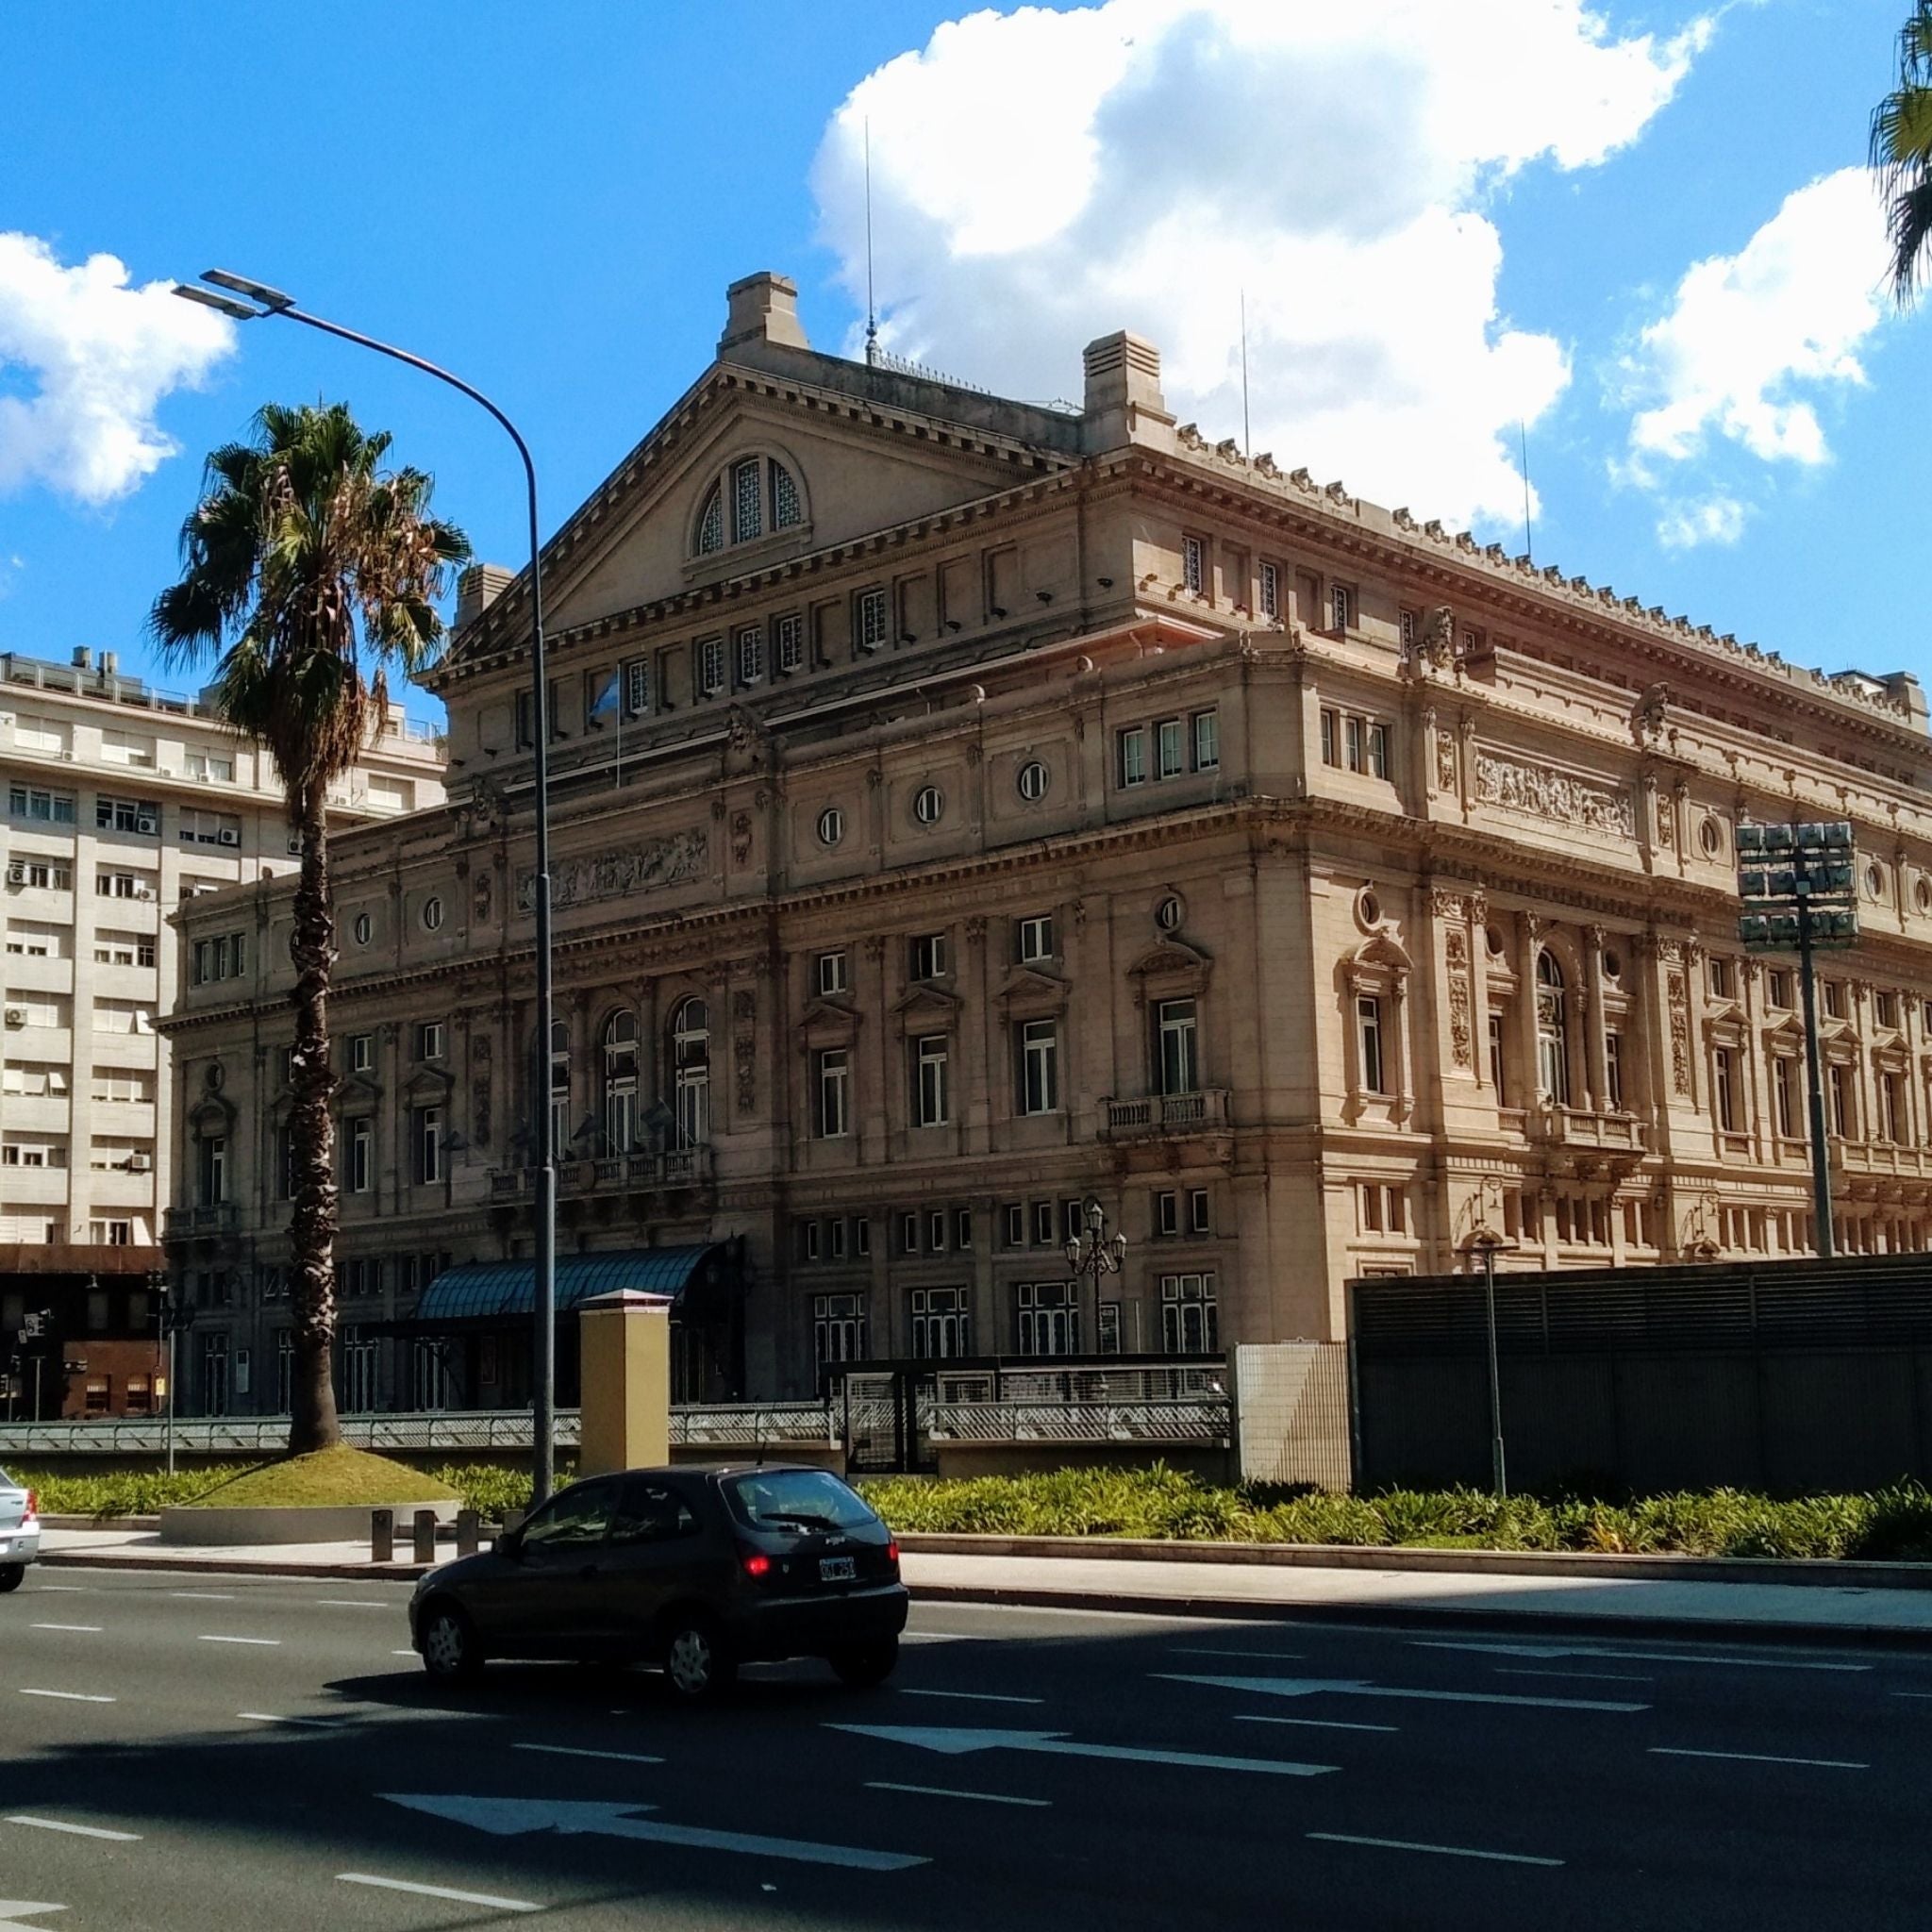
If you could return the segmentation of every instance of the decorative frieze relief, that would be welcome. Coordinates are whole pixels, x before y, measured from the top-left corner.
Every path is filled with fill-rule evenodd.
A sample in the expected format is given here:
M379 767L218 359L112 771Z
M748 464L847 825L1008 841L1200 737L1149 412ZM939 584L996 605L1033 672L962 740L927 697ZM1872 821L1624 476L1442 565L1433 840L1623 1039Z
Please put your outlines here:
M1627 791L1542 766L1524 763L1480 750L1475 758L1476 794L1478 802L1630 840L1635 835L1633 805Z
M1437 788L1447 792L1457 791L1456 750L1454 737L1448 731L1437 731L1435 741Z
M1448 1008L1452 1053L1455 1065L1462 1069L1473 1065L1472 995L1468 935L1465 926L1452 924L1445 931L1445 955L1448 970Z
M1686 976L1674 969L1668 974L1668 1000L1674 1092L1688 1096L1691 1091L1690 1075L1689 1003Z
M554 861L551 882L552 906L556 909L657 890L704 875L708 870L708 834L701 824L679 833L645 840L599 854ZM534 874L525 869L517 875L517 903L521 910L530 910L534 903Z
M737 1106L741 1114L748 1114L755 1107L757 1074L756 1021L757 1003L755 994L749 989L739 989L732 995L732 1010L734 1025L733 1049Z

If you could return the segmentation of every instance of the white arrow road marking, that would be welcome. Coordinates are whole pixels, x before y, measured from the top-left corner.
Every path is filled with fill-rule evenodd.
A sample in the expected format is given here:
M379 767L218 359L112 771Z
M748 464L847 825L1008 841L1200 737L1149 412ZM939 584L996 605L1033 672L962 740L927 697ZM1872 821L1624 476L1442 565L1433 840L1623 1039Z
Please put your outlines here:
M1324 1693L1408 1700L1438 1701L1578 1711L1626 1713L1647 1710L1648 1704L1624 1701L1540 1698L1512 1694L1377 1686L1364 1681L1155 1674L1157 1679L1283 1697L1304 1697Z
M67 1908L58 1904L0 1900L0 1932L35 1932L35 1928L25 1925L25 1919L61 1911Z
M1868 1673L1874 1668L1866 1663L1648 1652L1604 1645L1518 1643L1438 1640L1410 1640L1412 1646L1534 1658L1587 1657L1723 1667L1789 1669L1846 1673Z
M5 1819L8 1824L117 1842L138 1842L142 1835L24 1814L13 1814Z
M962 1755L1002 1748L1047 1755L1127 1761L1199 1769L1210 1769L1311 1777L1339 1770L1336 1766L1066 1741L1062 1733L944 1727L905 1727L832 1724L825 1727L865 1737L904 1743L947 1755Z
M517 1836L547 1831L567 1835L596 1835L872 1871L901 1871L931 1862L925 1857L658 1823L632 1815L657 1807L641 1804L398 1793L380 1793L389 1802L500 1836Z
M536 1903L357 1873L336 1874L337 1881L389 1890L452 1902L513 1912L532 1912L544 1909Z

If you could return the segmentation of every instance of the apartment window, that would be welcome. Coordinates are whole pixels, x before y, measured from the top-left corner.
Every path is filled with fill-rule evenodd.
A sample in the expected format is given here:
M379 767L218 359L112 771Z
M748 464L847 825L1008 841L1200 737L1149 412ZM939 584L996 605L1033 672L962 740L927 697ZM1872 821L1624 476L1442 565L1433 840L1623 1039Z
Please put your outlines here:
M943 1125L949 1120L949 1042L943 1035L920 1038L914 1043L915 1072L915 1120L924 1128Z
M157 962L157 949L155 941L144 936L97 929L93 948L95 964L147 968L154 968ZM8 951L15 950L9 942Z
M143 1034L152 1032L154 1016L150 1009L137 1002L96 998L92 1005L92 1030L97 1033L115 1034ZM59 1014L50 1013L45 1018L32 1020L30 1024L62 1024ZM34 1009L30 1002L29 1008L30 1015Z
M1734 1050L1727 1047L1715 1049L1713 1059L1714 1091L1713 1095L1714 1109L1719 1126L1723 1131L1733 1132L1738 1131L1738 1098L1736 1091L1736 1070Z
M947 1217L944 1209L928 1210L925 1217L926 1232L926 1252L933 1254L944 1253L947 1245Z
M888 641L888 601L884 587L874 587L859 592L857 599L855 633L858 650L869 653L880 649Z
M847 955L842 949L819 954L815 959L817 992L822 996L841 993L847 990Z
M153 1074L138 1070L105 1067L97 1067L92 1070L91 1091L92 1101L104 1104L150 1104L154 1097ZM64 1077L57 1091L66 1091ZM6 1091L17 1091L9 1084ZM30 1091L48 1091L43 1088Z
M1018 1203L1008 1203L1002 1208L1002 1237L1004 1244L1009 1248L1022 1246L1024 1242L1024 1221L1023 1205Z
M1280 568L1274 562L1263 560L1259 565L1258 587L1258 607L1260 615L1271 620L1278 620L1280 613Z
M1086 1232L1086 1223L1082 1201L1069 1197L1060 1202L1060 1239L1062 1243L1081 1240Z
M764 675L764 633L761 625L755 625L741 627L736 634L736 664L737 681L741 688L750 688L761 682Z
M1029 1116L1052 1112L1058 1109L1058 1023L1052 1019L1027 1021L1022 1024L1020 1041L1020 1074L1022 1111Z
M1336 631L1344 631L1349 627L1352 614L1352 594L1346 587L1338 584L1331 586L1329 596L1331 625Z
M1035 1245L1052 1245L1055 1241L1053 1203L1049 1201L1036 1201L1031 1204L1032 1241Z
M374 1123L369 1116L358 1116L345 1123L344 1139L345 1161L345 1185L348 1192L359 1194L369 1192L373 1185Z
M814 1054L814 1075L816 1098L816 1123L819 1138L843 1138L849 1134L850 1065L848 1049L824 1049Z
M808 1262L816 1262L821 1257L821 1224L816 1220L806 1220L798 1223L798 1248L800 1258Z
M1340 716L1334 709L1323 708L1320 713L1321 762L1331 767L1339 765L1338 737Z
M954 1213L954 1245L960 1252L970 1252L974 1245L972 1210L968 1208L958 1208Z
M363 1033L351 1036L349 1040L349 1065L352 1072L366 1073L372 1070L374 1056L374 1034Z
M1844 1012L1844 991L1842 982L1827 980L1819 982L1825 1016L1836 1019L1842 1019Z
M1210 710L1193 713L1191 721L1193 765L1197 772L1217 771L1219 766L1219 731L1217 711Z
M1874 994L1874 1014L1876 1024L1888 1029L1895 1029L1898 1024L1898 996L1894 991L1879 991Z
M1906 1116L1903 1076L1895 1072L1886 1072L1879 1075L1879 1092L1883 1120L1884 1139L1894 1144L1903 1144L1906 1140Z
M1203 594L1206 584L1206 544L1203 539L1192 535L1183 535L1181 541L1182 581L1184 590L1197 596Z
M1378 1094L1386 1092L1382 1001L1378 996L1361 995L1357 998L1357 1031L1360 1085L1364 1093Z
M549 740L554 742L561 740L567 735L565 705L566 681L561 678L551 678L546 684L546 705L548 734Z
M1118 734L1117 744L1118 783L1124 788L1137 786L1145 782L1147 776L1145 727L1136 726L1124 729Z
M277 1201L289 1201L294 1196L294 1181L293 1137L286 1122L275 1126L273 1132L272 1157L275 1197Z
M902 1210L898 1216L898 1251L903 1256L916 1255L919 1251L920 1240L920 1219L916 1210Z
M1189 1192L1189 1231L1191 1235L1204 1236L1211 1232L1209 1191L1205 1189L1191 1189Z
M1827 1096L1831 1114L1831 1133L1839 1139L1849 1138L1851 1130L1850 1077L1848 1069L1842 1063L1833 1062L1826 1067Z
M59 958L62 929L15 923L8 927L5 949L8 954L21 957ZM100 960L101 947L96 946L96 960Z
M1177 1237L1180 1231L1179 1193L1175 1191L1160 1190L1153 1194L1153 1230L1157 1237Z
M1767 973L1767 1004L1776 1009L1789 1010L1790 1007L1790 976L1788 970L1774 967Z
M9 811L11 816L32 822L67 824L75 824L75 800L73 793L20 784L9 786Z
M96 887L97 896L125 900L151 899L155 896L154 888L142 875L134 873L115 870L103 870L97 873Z
M774 624L774 653L776 671L783 675L797 672L803 664L804 636L803 617L799 614L791 613L778 617Z
M970 1320L965 1288L955 1287L912 1290L910 1297L913 1356L930 1358L955 1357L970 1354Z
M650 666L648 657L637 657L624 661L621 669L624 714L636 719L646 715L650 709Z
M246 970L246 951L245 935L241 931L194 941L192 953L192 977L195 984L202 984L244 976Z
M101 794L96 801L96 829L145 836L158 836L160 825L160 807L157 801L131 799Z
M235 764L233 758L192 751L185 754L185 769L188 776L204 781L232 783L235 777ZM151 758L137 762L153 762Z
M909 977L915 981L932 980L944 976L947 971L947 945L944 932L913 937L909 950Z
M1162 780L1178 775L1185 770L1182 720L1177 719L1158 721L1156 727L1158 775Z
M95 1245L125 1246L133 1245L133 1222L128 1219L108 1218L92 1221L90 1224L90 1240Z
M1181 1274L1161 1276L1160 1283L1163 1346L1168 1354L1202 1354L1215 1351L1218 1346L1217 1299L1213 1274Z
M1612 1030L1607 1033L1605 1042L1606 1051L1607 1102L1610 1111L1621 1112L1624 1110L1622 1038L1619 1032Z
M1156 1008L1157 1062L1161 1094L1172 1095L1197 1091L1199 1085L1197 1016L1196 1001L1190 998L1160 1002Z
M1789 1139L1799 1138L1797 1093L1797 1061L1790 1056L1777 1055L1771 1058L1770 1070L1776 1130L1780 1137Z
M1071 1281L1054 1281L1015 1285L1015 1329L1017 1352L1024 1356L1058 1357L1077 1354L1079 1347L1079 1324L1076 1288Z
M68 1163L64 1146L51 1142L8 1140L0 1145L0 1165L32 1169L64 1169Z
M418 1023L415 1031L415 1059L419 1061L441 1060L446 1056L445 1022L439 1021Z
M1350 716L1343 718L1343 761L1346 769L1354 774L1364 771L1364 723L1359 718Z
M7 877L9 884L42 890L65 891L72 890L72 874L69 866L14 858L9 864Z
M815 1361L821 1369L832 1364L864 1359L867 1352L865 1297L858 1293L817 1295L812 1300L813 1339Z
M1384 779L1388 777L1388 732L1386 724L1372 722L1367 726L1367 767L1371 775Z
M871 1250L871 1220L863 1215L854 1218L852 1224L853 1251L858 1257L869 1257Z
M442 1178L442 1109L439 1105L412 1108L412 1177L417 1185L438 1184Z
M695 687L700 697L711 697L720 694L724 687L724 649L723 637L713 636L697 641L693 647L694 658L693 675Z
M527 689L519 688L514 695L515 741L516 748L522 750L533 748L536 741L533 693Z
M197 1141L197 1180L199 1204L206 1207L220 1205L227 1199L226 1177L227 1143L225 1136L205 1136Z
M1717 999L1728 999L1733 997L1735 985L1732 962L1727 958L1714 955L1708 961L1708 982L1710 994Z
M833 1217L827 1224L828 1253L830 1260L841 1261L847 1257L847 1231L845 1220L841 1217Z

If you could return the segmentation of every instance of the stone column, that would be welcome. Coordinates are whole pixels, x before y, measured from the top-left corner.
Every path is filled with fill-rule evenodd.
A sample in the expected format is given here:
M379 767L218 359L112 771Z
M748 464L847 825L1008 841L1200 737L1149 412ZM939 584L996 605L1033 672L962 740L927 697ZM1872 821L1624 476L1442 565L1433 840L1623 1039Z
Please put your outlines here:
M579 1475L666 1465L670 1458L669 1427L670 1396L669 1297L622 1290L586 1301L580 1307L581 1443Z
M1588 1057L1588 1078L1593 1109L1600 1114L1608 1110L1609 1099L1607 1063L1606 985L1603 959L1607 940L1605 928L1594 924L1586 930L1586 965L1589 1007L1586 1021L1586 1041Z

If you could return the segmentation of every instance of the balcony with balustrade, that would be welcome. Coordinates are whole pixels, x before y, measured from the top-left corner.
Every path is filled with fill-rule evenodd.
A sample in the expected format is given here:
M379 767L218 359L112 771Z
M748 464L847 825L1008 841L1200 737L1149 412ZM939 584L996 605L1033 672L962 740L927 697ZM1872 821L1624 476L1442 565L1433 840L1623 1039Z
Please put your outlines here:
M1199 1089L1128 1099L1107 1097L1102 1100L1101 1138L1113 1141L1224 1131L1231 1125L1231 1095L1228 1089Z
M558 1200L603 1198L710 1186L713 1177L712 1150L708 1145L694 1146L560 1160L557 1168ZM520 1167L491 1170L490 1195L491 1206L512 1206L535 1199L537 1169Z

